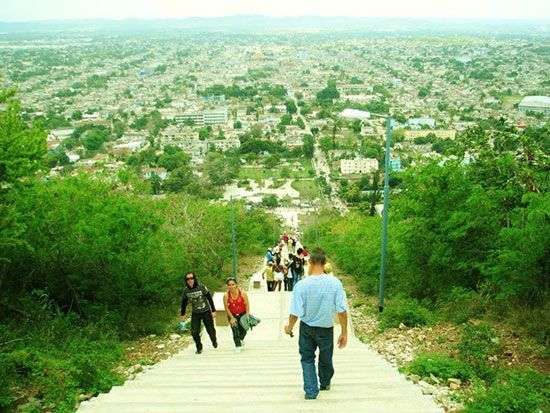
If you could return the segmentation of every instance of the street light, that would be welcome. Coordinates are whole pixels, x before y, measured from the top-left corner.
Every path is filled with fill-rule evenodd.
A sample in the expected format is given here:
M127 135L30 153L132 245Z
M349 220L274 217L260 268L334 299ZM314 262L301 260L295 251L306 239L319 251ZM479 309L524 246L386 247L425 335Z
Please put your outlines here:
M383 214L382 232L381 253L380 278L379 279L379 312L383 312L384 306L385 281L386 271L386 261L388 238L388 225L389 203L389 173L390 167L392 127L393 119L390 117L386 117L386 142L384 174L384 191Z
M386 115L370 114L373 116L384 118L386 121L386 143L384 169L384 191L382 231L381 248L381 259L379 279L379 301L378 306L379 312L382 312L384 308L385 285L387 256L388 234L389 194L389 177L391 153L391 142L393 123L394 121L390 115Z

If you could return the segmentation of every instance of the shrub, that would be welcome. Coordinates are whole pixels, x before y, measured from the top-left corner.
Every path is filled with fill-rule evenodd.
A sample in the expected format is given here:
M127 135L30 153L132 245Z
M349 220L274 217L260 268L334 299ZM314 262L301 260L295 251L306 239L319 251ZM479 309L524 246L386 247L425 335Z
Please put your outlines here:
M485 323L476 324L470 323L464 326L462 334L462 339L458 345L459 355L461 359L469 363L475 369L477 376L491 383L495 378L495 370L489 365L488 361L489 357L497 354L501 347L499 339L492 327Z
M460 357L464 360L474 364L487 361L488 357L496 354L500 348L500 341L494 329L486 323L481 323L477 324L469 323L463 329L461 341L458 346Z
M466 323L473 318L479 318L485 311L485 306L482 298L478 292L461 287L453 287L447 296L442 298L438 303L438 308L440 308L443 315L448 320L458 324Z
M422 377L426 377L432 374L437 377L444 379L453 378L457 378L466 381L471 379L474 374L473 370L469 365L462 361L442 354L421 354L405 367L405 371Z
M525 371L513 371L506 373L499 378L499 382L485 391L479 391L474 396L472 401L467 404L464 413L532 413L540 411L547 411L550 406L550 379L546 376L542 374L531 370Z
M20 341L12 341L8 348L4 347L0 356L0 409L12 407L16 401L34 396L42 407L50 406L57 412L73 412L76 398L79 393L97 393L108 390L111 386L120 382L120 378L111 371L122 358L122 346L115 337L106 333L103 326L90 326L84 327L72 316L59 316L51 320L45 321L38 326L29 324L20 326L12 325L4 325L1 329L0 341L5 341L4 331L24 338Z
M383 331L389 328L399 327L400 323L408 327L414 327L429 324L432 319L432 315L429 310L422 306L415 300L411 299L399 298L391 301L390 303L380 315L380 329Z

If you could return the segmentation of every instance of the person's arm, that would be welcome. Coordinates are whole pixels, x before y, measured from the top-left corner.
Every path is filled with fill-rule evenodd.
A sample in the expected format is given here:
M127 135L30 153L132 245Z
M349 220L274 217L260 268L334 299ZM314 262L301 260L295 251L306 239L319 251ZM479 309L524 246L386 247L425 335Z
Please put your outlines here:
M285 333L293 337L292 331L299 317L303 317L303 302L301 294L301 290L298 282L296 287L292 293L291 304L290 312L288 322L284 329Z
M180 316L184 317L186 309L188 303L188 299L186 294L184 290L182 297L180 308Z
M203 292L210 306L212 314L213 313L217 312L216 311L213 299L211 294L207 287L204 287L204 291Z
M242 291L243 297L245 302L246 310L246 314L250 314L250 306L248 296L246 292Z
M345 311L341 313L338 313L338 317L341 328L341 333L338 339L338 347L341 348L345 347L347 344L348 333L347 329L348 323L348 318L347 311Z
M347 303L346 296L345 292L341 283L340 284L336 294L335 304L336 310L338 314L339 321L341 328L341 333L338 339L338 347L343 348L347 345L348 331L348 324Z
M290 313L287 325L285 327L285 333L292 336L293 335L292 331L298 319L298 317Z

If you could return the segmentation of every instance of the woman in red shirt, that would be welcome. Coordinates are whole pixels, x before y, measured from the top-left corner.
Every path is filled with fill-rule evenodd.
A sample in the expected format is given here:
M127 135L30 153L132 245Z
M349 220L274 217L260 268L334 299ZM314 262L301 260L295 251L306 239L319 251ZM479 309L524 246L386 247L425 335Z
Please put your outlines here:
M227 279L226 284L228 289L224 296L224 304L228 319L232 329L233 337L237 352L240 352L246 332L246 331L242 326L240 322L241 317L250 312L248 296L245 291L244 291L239 287L235 278L231 277Z

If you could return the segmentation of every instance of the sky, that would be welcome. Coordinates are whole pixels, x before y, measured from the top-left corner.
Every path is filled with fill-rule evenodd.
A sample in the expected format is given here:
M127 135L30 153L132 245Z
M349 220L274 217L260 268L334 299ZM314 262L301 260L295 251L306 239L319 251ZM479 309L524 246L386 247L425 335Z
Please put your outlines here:
M471 18L508 19L550 19L550 0L0 0L0 21L60 20L102 18L112 19L139 18L151 19L160 18L210 17L236 15L303 16L405 17Z

